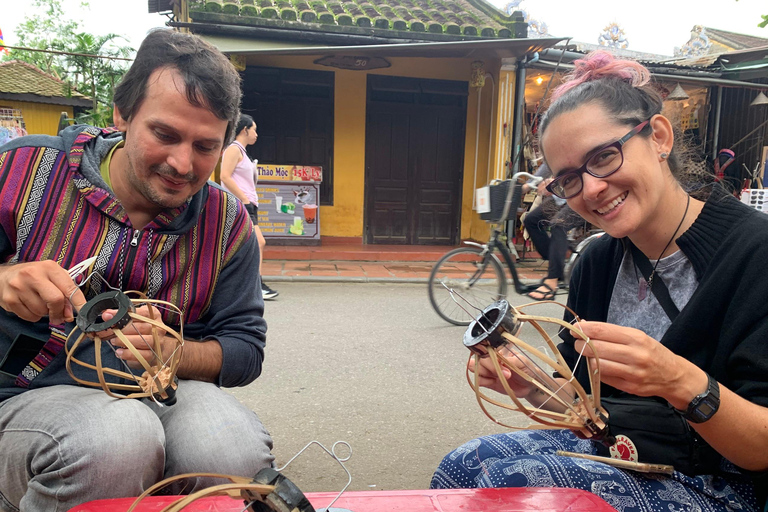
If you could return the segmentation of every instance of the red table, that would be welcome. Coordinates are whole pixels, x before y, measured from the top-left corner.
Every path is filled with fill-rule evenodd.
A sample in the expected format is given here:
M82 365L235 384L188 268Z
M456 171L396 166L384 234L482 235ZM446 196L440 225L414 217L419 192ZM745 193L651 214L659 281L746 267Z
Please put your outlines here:
M593 494L582 490L555 488L503 488L497 489L406 490L394 491L365 491L345 493L333 504L333 508L344 508L356 512L481 512L616 512L605 501ZM243 503L226 497L214 497L197 501L185 509L191 512L241 512ZM69 512L125 512L134 500L129 498L93 501L74 508ZM164 496L146 498L135 512L158 512L177 498ZM324 492L305 494L315 508L325 508L338 493Z

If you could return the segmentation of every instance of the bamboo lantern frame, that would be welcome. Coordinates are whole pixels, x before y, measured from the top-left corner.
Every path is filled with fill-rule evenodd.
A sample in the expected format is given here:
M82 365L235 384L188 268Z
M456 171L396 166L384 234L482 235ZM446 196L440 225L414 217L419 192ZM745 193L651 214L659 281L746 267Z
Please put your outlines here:
M485 414L496 423L512 429L531 428L559 429L564 428L571 429L584 438L598 440L612 444L607 427L608 412L600 405L600 372L599 359L595 357L585 357L593 395L589 395L577 380L542 324L553 324L570 331L575 338L583 340L596 353L591 341L578 326L578 318L573 311L555 301L539 301L514 308L505 300L500 300L487 307L469 326L464 336L464 343L471 351L470 360L474 358L475 366L480 365L480 358L489 357L501 384L512 404L505 403L489 396L482 391L477 381L477 375L467 369L466 376L469 384L474 390L478 403ZM504 367L531 385L537 391L547 397L539 407L524 403L513 391L503 373ZM542 303L558 304L572 313L576 321L572 324L556 318L524 314L523 309ZM513 426L497 419L487 410L486 403L508 410L521 412L539 424L526 427ZM534 327L555 356L551 357L517 336L525 322ZM560 382L543 370L528 354L532 354L562 378ZM564 412L549 410L542 406L548 404Z
M73 329L65 343L66 369L74 381L83 386L102 388L111 398L150 398L156 402L168 405L174 405L177 385L176 376L183 352L183 315L180 309L168 302L148 298L141 292L130 291L125 293L114 289L98 295L86 303L78 313L77 322L78 329ZM175 347L171 355L164 360L148 362L126 336L123 331L133 320L152 324L151 340L146 342L155 354L163 354L161 341L166 335L175 340ZM117 337L136 358L144 370L142 376L137 376L126 366L127 372L103 366L101 354L102 342ZM150 306L148 317L137 314L136 308L145 305L154 306L170 310L179 316L180 328L178 332L165 325ZM92 339L95 353L95 364L87 363L74 356L77 348L88 339ZM72 370L73 364L95 371L98 381L94 382L77 377ZM115 316L109 321L101 321L101 314L108 309L117 309ZM135 384L107 383L105 375L135 382ZM129 295L137 297L132 299Z

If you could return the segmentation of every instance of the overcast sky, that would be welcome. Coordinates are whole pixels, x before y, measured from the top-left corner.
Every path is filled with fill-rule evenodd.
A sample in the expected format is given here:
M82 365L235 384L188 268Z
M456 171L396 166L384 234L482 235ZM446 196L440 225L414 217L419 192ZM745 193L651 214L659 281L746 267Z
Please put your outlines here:
M639 2L610 0L523 0L519 6L534 18L546 23L551 35L561 37L571 36L577 41L595 43L605 27L615 21L624 31L631 50L672 56L674 48L681 46L689 39L692 27L696 24L761 37L768 39L768 28L757 28L761 14L768 14L768 2L763 0L644 0ZM132 47L138 47L147 29L165 24L166 17L155 14L147 14L147 0L92 0L90 9L81 9L79 0L64 0L65 11L68 16L82 21L82 29L95 34L116 33L127 37ZM3 0L0 10L0 26L7 45L16 44L15 28L32 9L29 5L32 0ZM494 4L503 9L507 1L491 0ZM108 21L113 15L119 18L113 22Z

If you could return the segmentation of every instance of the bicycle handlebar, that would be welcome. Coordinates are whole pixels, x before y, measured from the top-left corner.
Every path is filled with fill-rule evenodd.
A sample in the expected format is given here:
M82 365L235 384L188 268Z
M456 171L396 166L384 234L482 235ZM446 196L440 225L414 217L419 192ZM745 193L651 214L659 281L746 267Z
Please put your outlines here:
M527 172L521 172L523 171L516 173L508 180L493 180L492 183L496 183L504 181L510 181L515 182L522 178L529 178L529 184L534 186L543 181L543 177L536 176Z

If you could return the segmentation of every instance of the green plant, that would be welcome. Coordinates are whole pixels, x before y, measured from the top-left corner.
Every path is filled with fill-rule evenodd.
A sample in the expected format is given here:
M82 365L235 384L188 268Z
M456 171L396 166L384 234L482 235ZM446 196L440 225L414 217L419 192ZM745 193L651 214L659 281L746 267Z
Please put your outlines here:
M61 0L33 0L31 11L17 28L19 46L35 49L60 51L61 55L27 50L11 50L9 57L29 63L65 82L65 95L77 91L90 97L93 106L80 118L89 119L94 125L103 126L111 124L111 111L113 90L127 69L128 63L127 59L135 50L121 43L124 39L115 33L99 36L80 31L79 22L69 19L64 13Z

